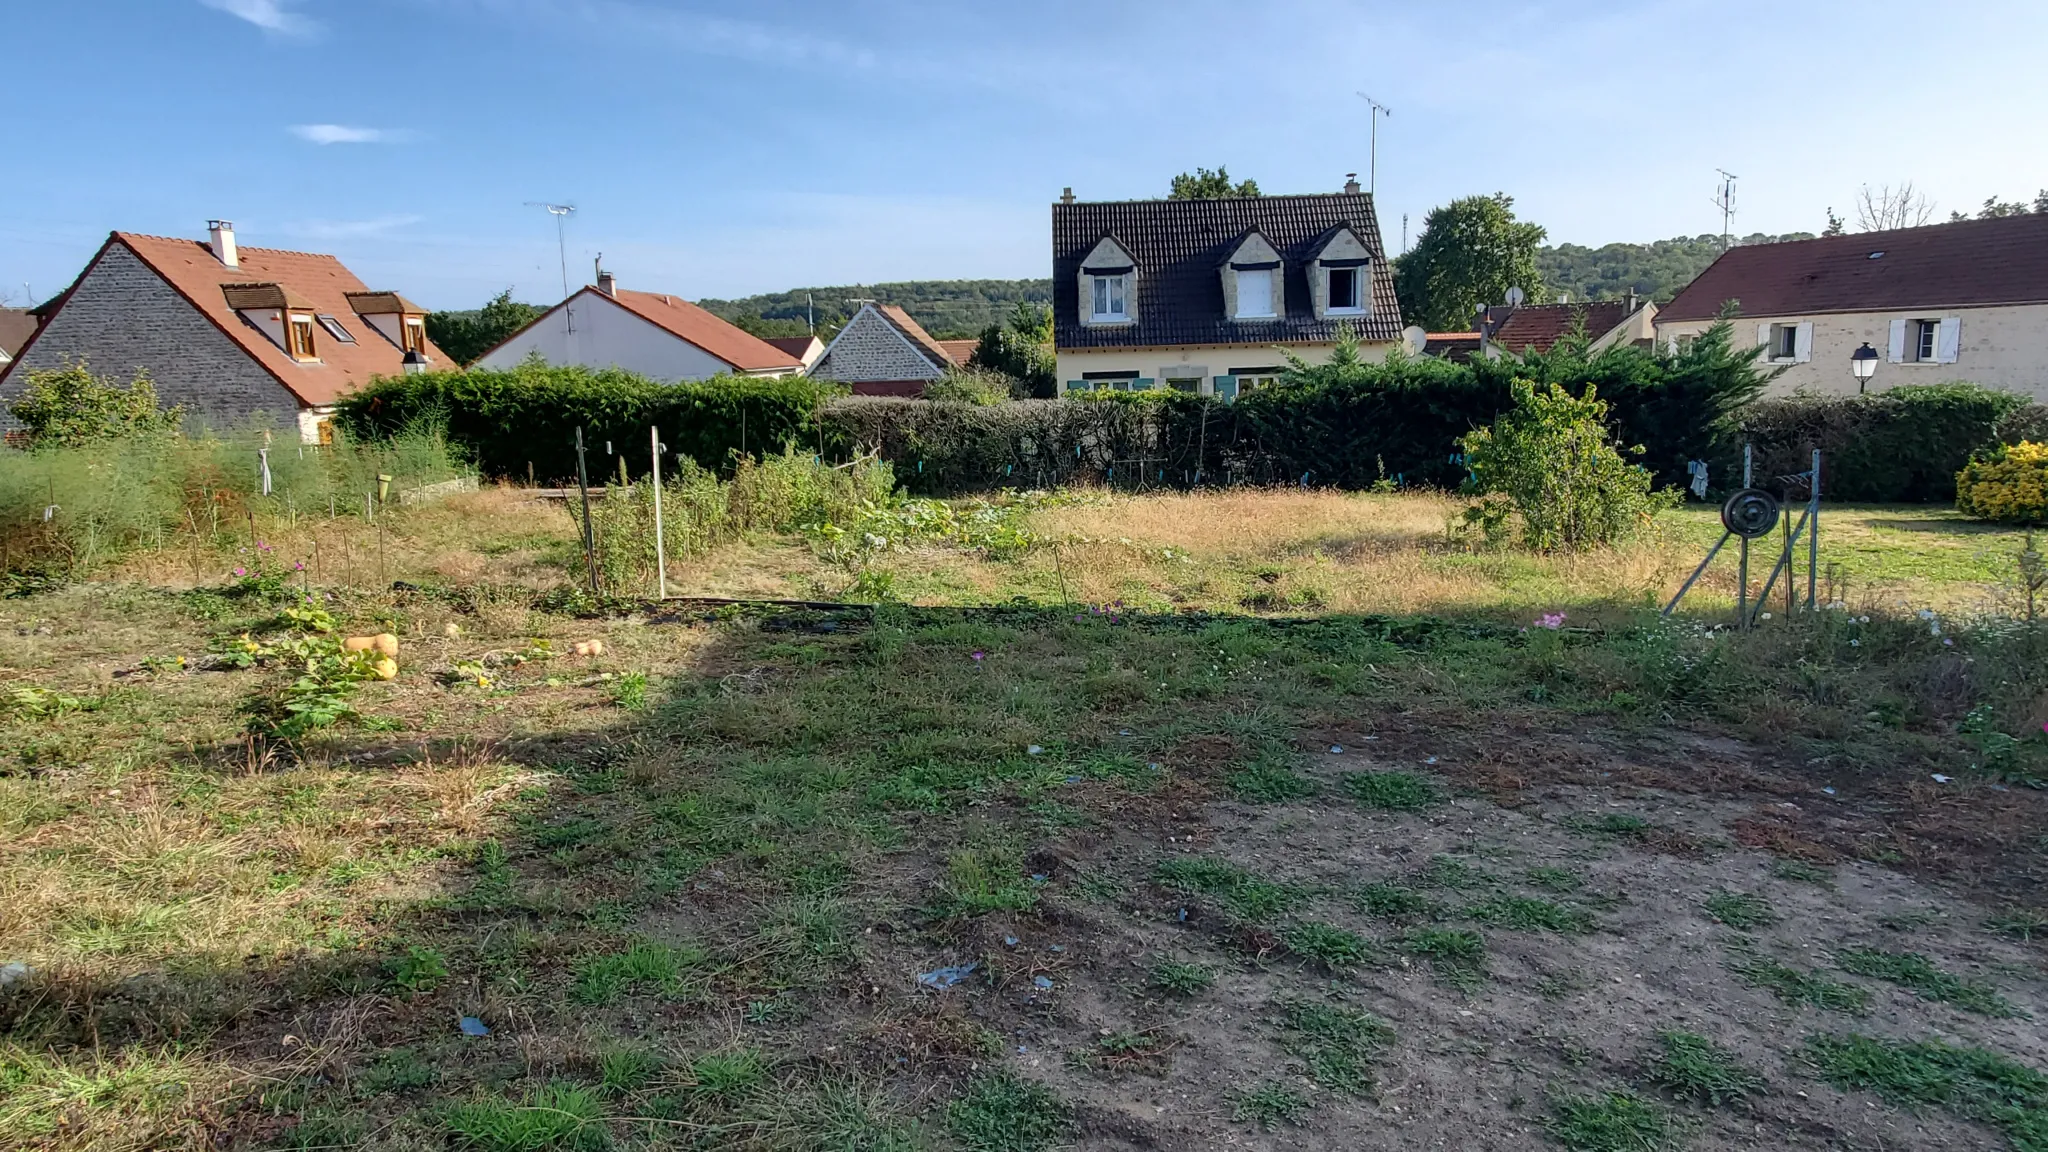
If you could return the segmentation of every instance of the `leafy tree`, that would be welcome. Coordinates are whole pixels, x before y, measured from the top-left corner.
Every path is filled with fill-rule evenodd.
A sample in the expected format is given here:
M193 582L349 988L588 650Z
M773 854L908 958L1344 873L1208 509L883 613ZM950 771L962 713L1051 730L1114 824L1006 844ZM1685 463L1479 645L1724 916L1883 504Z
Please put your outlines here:
M1004 323L1017 302L1049 304L1052 298L1051 279L1043 279L916 281L854 286L802 288L735 299L700 299L696 303L710 312L760 335L799 335L809 330L806 321L814 314L819 337L829 341L859 307L849 301L872 298L881 304L901 306L938 339L977 337L988 325Z
M182 407L162 408L149 373L140 370L126 387L92 373L83 359L67 367L29 373L23 393L10 406L11 413L26 427L31 448L68 447L100 441L175 433L183 415Z
M1830 205L1826 210L1828 224L1822 235L1826 237L1840 236L1846 234L1846 221L1835 213Z
M1056 394L1056 360L1053 348L1052 318L1050 307L1020 301L1013 309L1008 325L989 325L983 332L969 363L970 368L998 374L1012 381L1010 392L1020 398L1053 398Z
M1012 398L1014 385L1011 377L1003 373L971 365L951 368L939 379L928 384L923 395L925 400L962 402L979 405L1001 403Z
M2048 213L2048 190L2041 190L2030 205L2022 201L2001 202L1995 197L1988 197L1975 215L1975 219L1990 219L2024 215L2032 213ZM1958 222L1972 218L1961 212L1951 212L1949 222Z
M1224 166L1213 171L1198 167L1193 175L1185 172L1172 178L1168 199L1175 200L1227 199L1234 198L1256 198L1262 195L1255 181L1247 179L1233 185Z
M505 339L543 314L547 309L536 305L513 301L509 289L500 293L480 309L469 311L442 311L429 314L425 322L430 339L460 365L468 366Z
M1545 299L1544 284L1536 262L1538 248L1547 233L1540 225L1515 220L1511 198L1504 193L1460 199L1431 211L1414 248L1395 262L1397 294L1406 320L1434 331L1468 330L1479 307L1502 302L1509 287L1521 287L1532 303Z
M1510 512L1521 517L1523 545L1538 551L1576 550L1613 543L1642 529L1656 512L1676 503L1675 493L1653 491L1654 478L1647 469L1628 463L1614 443L1607 421L1608 406L1590 383L1579 397L1555 383L1540 388L1523 379L1512 384L1515 406L1486 427L1462 437L1473 490L1487 498L1467 511L1466 519L1496 538L1504 528Z

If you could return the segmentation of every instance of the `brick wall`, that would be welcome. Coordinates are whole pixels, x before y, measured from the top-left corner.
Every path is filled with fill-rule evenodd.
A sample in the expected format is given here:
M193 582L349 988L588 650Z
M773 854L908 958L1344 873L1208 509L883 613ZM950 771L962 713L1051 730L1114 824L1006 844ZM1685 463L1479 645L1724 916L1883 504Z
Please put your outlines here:
M33 371L61 368L83 357L95 373L126 383L138 369L147 369L165 406L184 405L188 430L246 425L261 416L282 429L295 426L298 399L122 244L111 247L0 384L0 433L20 426L6 410Z
M827 352L813 367L810 374L816 377L851 383L866 381L900 382L938 379L943 373L921 354L883 317L869 309L856 315Z

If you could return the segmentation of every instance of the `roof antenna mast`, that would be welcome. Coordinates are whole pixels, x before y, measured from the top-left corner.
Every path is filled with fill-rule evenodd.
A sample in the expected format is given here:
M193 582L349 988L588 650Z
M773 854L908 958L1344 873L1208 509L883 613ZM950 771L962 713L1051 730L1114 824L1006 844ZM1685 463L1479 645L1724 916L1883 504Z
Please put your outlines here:
M1715 205L1720 209L1723 219L1722 242L1722 251L1727 251L1731 245L1731 232L1730 221L1735 212L1735 183L1738 177L1724 169L1716 169L1723 179L1714 199Z
M524 206L540 206L556 218L558 237L558 257L560 261L563 298L569 295L566 268L565 223L568 216L577 210L574 205L558 204L543 202L526 202Z
M1378 120L1382 117L1391 118L1391 109L1361 91L1355 94L1367 102L1372 110L1370 114L1372 118L1368 191L1376 197L1376 148Z

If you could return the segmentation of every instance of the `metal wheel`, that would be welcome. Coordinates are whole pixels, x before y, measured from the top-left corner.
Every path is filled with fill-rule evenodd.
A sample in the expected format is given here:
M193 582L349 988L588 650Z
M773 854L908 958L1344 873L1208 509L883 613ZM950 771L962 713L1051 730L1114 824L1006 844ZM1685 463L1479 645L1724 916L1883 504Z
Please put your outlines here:
M1768 535L1777 525L1780 514L1780 504L1775 496L1764 490L1750 488L1734 492L1723 505L1721 518L1725 528L1731 533L1743 538L1754 539Z

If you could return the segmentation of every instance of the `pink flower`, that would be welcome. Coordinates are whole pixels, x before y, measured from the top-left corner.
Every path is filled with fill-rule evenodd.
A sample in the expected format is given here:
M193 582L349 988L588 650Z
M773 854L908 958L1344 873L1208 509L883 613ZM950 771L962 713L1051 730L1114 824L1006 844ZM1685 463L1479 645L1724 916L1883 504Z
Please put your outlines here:
M1546 613L1539 616L1535 622L1535 626L1551 630L1556 630L1560 628L1567 618L1567 614L1562 612Z
M233 575L238 578L246 576L247 572L245 568L237 566L233 571Z
M984 660L985 656L985 652L978 650L971 654L971 659L977 662Z
M305 568L305 562L303 560L295 562L294 569L302 572Z

